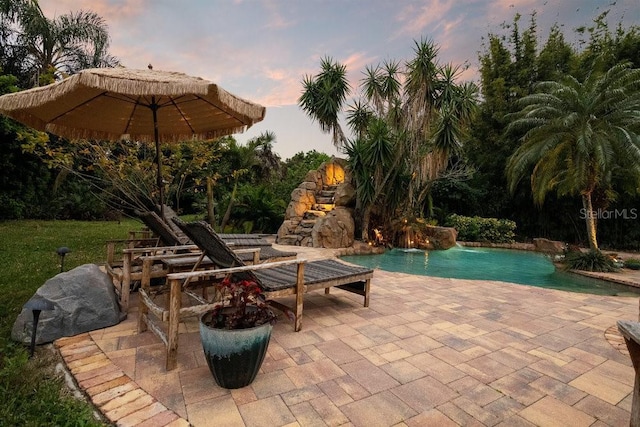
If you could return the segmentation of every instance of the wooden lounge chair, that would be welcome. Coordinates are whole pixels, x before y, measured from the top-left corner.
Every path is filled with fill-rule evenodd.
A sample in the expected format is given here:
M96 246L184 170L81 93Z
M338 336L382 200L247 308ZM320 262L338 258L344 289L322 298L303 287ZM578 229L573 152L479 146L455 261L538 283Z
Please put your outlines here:
M221 234L222 239L235 250L254 248L259 248L259 261L276 261L280 260L293 259L297 256L297 252L283 251L273 248L271 244L260 235L252 234ZM191 240L184 233L173 221L168 222L162 221L159 215L152 211L145 212L136 212L136 214L153 233L158 236L163 243L168 246L177 246L181 245L192 244ZM237 255L245 262L252 262L254 257L251 251L243 251ZM184 258L185 266L190 260ZM174 227L170 226L174 223Z
M295 331L299 331L302 323L303 307L303 294L315 290L324 289L326 295L333 286L363 296L363 306L369 306L370 281L373 275L373 269L346 264L335 259L329 259L309 262L300 259L246 266L206 222L185 223L176 218L174 220L180 227L215 265L216 269L171 274L167 276L169 299L165 307L156 304L145 288L140 290L140 304L138 324L138 331L152 330L166 346L166 370L175 369L178 345L178 325L185 317L199 315L212 308L216 303L202 298L189 289L232 275L236 279L248 279L256 281L261 287L265 296L273 307L293 314L295 321ZM273 299L295 295L295 306L289 307ZM186 294L195 304L183 307L183 298ZM158 320L162 321L165 325L157 324Z
M262 236L258 234L233 234L217 233L230 246L245 248L250 247L268 247L272 245ZM172 218L179 218L176 212L168 205L164 205L164 220L160 225L165 228L167 228L172 232L174 237L170 238L173 243L165 242L167 244L192 244L189 238L172 220ZM157 214L159 211L159 205L154 217L137 211L140 218L151 231L155 230L158 225L160 218Z
M108 252L106 269L114 285L122 313L127 313L132 285L136 288L140 284L150 284L151 280L164 278L171 271L189 271L199 268L213 268L210 258L202 257L197 246L193 245L188 237L172 222L162 221L154 211L143 212L137 211L136 214L156 237L152 238L111 241L107 243ZM242 234L225 234L225 240L245 263L269 262L296 258L297 252L276 250L263 236ZM120 259L115 260L116 242L120 242ZM168 208L164 208L169 215L172 211Z

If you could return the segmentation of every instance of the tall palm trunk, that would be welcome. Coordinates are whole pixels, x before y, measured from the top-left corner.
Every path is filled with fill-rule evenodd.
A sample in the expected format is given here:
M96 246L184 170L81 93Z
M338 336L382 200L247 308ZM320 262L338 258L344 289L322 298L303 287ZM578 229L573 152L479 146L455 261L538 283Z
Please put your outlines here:
M236 197L238 184L237 179L236 179L230 198L229 203L226 210L222 220L220 228L221 232L223 232L229 221L233 207L234 206Z
M583 206L585 213L585 218L587 230L587 235L589 242L590 249L594 250L598 250L598 246L596 232L596 220L595 213L593 209L591 197L591 191L586 193L582 194L582 198Z
M207 177L206 183L207 201L207 213L208 221L211 226L215 228L216 223L215 219L214 204L214 199L213 195L214 195L213 187L214 181L211 177Z
M361 237L363 242L369 242L369 227L371 215L371 212L373 208L373 204L369 204L364 207L363 211L362 228L362 233Z

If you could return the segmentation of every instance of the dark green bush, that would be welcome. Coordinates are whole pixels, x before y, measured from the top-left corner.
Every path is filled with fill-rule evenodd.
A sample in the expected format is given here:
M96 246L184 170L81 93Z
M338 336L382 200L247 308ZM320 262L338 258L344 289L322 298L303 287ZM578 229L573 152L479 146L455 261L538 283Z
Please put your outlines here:
M468 217L454 214L447 217L446 225L455 228L458 232L458 240L463 241L471 241L495 243L511 243L514 241L516 225L514 221L503 219L475 217Z
M598 250L591 250L587 252L574 251L567 254L565 258L566 268L571 269L596 272L609 272L616 271L617 269L612 258Z
M625 268L627 268L635 270L640 270L640 259L632 258L625 260L624 265Z

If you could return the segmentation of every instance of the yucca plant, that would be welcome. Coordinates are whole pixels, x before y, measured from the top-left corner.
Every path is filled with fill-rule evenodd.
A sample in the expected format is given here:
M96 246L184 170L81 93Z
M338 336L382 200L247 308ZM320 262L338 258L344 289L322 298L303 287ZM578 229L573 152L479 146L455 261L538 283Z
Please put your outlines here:
M576 251L568 253L565 258L566 268L568 269L598 272L612 272L618 270L610 256L604 254L599 250L589 250L591 251L585 252Z

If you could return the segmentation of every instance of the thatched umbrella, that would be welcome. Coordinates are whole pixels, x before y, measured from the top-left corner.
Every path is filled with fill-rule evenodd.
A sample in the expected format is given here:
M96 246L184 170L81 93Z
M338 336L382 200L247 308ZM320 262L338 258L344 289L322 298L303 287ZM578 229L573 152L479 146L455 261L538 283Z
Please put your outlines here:
M95 139L110 140L129 139L156 143L157 178L161 210L164 203L163 192L160 143L182 141L192 139L210 139L243 131L265 117L265 107L235 96L209 81L175 72L118 68L86 69L59 82L46 86L0 96L0 112L30 127L71 139Z

